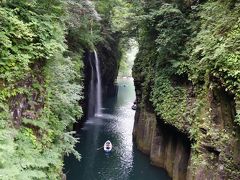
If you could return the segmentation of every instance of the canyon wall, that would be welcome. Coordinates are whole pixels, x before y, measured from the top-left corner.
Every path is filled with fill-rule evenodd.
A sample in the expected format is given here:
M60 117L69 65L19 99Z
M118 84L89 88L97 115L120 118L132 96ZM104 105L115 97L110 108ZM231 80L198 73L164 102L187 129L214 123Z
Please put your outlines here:
M83 51L91 46L93 41L89 41L92 35L89 27L81 25L89 24L92 10L87 7L81 2L78 3L73 1L65 3L61 1L38 1L34 2L18 1L0 1L0 22L1 26L0 49L0 118L0 179L62 179L63 155L71 153L75 154L76 158L80 158L79 154L74 149L76 140L73 136L72 127L76 120L81 118L82 114L82 109L79 103L83 97L82 91L83 89Z
M173 179L186 179L188 171L187 169L190 155L190 142L184 134L177 131L177 129L171 126L164 124L162 120L158 121L156 115L153 111L152 107L148 107L148 105L146 105L137 108L135 118L135 122L133 134L137 144L138 148L144 153L150 156L151 164L161 168L164 168Z
M203 97L204 104L199 110L201 113L196 118L201 118L202 123L195 127L187 123L183 126L187 129L180 130L173 125L167 123L157 115L151 102L143 100L144 95L142 91L141 81L137 78L135 78L135 83L137 99L137 108L135 116L135 121L133 133L137 146L141 151L149 156L152 164L165 169L172 178L178 180L191 179L238 179L238 176L235 178L238 173L239 162L240 158L239 130L234 123L234 119L235 109L233 97L220 90L209 90L205 97ZM189 92L187 103L189 111L194 107L193 104L197 101L191 91L187 91ZM188 131L194 130L192 129L196 127L196 135L193 139ZM197 150L196 148L191 146L197 146Z
M137 100L137 108L135 118L134 135L138 148L150 157L152 164L164 168L173 179L240 179L240 169L239 104L240 75L238 70L240 66L239 61L239 40L239 28L236 24L240 7L239 3L235 1L228 2L218 1L155 1L154 5L146 1L142 6L143 17L139 22L139 32L138 36L139 50L134 64L133 71Z

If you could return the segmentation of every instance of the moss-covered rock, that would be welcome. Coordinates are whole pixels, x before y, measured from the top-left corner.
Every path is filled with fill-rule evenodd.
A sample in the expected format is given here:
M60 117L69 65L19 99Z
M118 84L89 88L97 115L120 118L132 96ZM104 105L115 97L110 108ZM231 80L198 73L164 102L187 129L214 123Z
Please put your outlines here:
M186 135L191 143L191 152L188 151L190 158L184 167L188 166L187 173L183 177L189 179L233 179L240 178L239 165L240 165L239 152L239 135L238 114L239 84L239 70L240 66L239 62L239 27L238 23L240 6L238 2L234 1L227 3L220 1L188 2L182 1L170 2L160 3L158 7L146 4L142 11L144 15L140 19L139 23L140 33L138 38L139 46L139 51L133 69L133 76L135 80L138 108L135 121L135 128L136 140L140 148L149 153L149 148L143 137L152 137L153 132L148 128L158 123L167 124L178 129L178 131ZM166 162L156 161L159 166L166 168L170 175L175 179L182 179L179 177L175 176L172 170L173 165L169 162L176 163L177 160L172 158L172 153L175 148L171 143L172 139L166 137L166 143L170 143L167 147ZM146 107L153 107L155 119L150 115L146 116ZM160 137L158 139L159 147L165 147ZM159 134L165 131L158 127ZM181 156L185 155L184 151L179 151ZM158 157L157 153L150 158ZM155 124L149 125L149 123L155 121ZM169 137L173 135L170 133Z

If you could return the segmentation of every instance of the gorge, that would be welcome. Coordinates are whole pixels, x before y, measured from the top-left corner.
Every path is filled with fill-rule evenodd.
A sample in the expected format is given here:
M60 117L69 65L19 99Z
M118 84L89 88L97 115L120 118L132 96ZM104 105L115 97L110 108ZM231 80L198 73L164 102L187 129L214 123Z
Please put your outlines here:
M59 179L121 179L125 180L144 179L203 180L240 179L240 48L240 4L239 0L144 0L140 1L108 0L91 1L87 0L9 0L0 2L0 179L6 180ZM98 149L109 138L116 148L112 154L108 156ZM128 51L138 45L138 51L133 63L128 60ZM136 112L130 108L136 101ZM132 78L122 76L129 76L132 68Z

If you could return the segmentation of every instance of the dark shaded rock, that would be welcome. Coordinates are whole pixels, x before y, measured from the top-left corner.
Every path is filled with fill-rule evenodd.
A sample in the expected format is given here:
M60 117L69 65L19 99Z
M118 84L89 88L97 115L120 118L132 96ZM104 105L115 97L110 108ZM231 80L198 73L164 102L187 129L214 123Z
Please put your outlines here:
M153 111L149 111L150 107L147 108L143 106L144 107L138 107L135 117L134 133L133 134L139 149L146 154L150 155L151 163L156 166L166 169L169 175L174 179L178 179L182 180L186 179L187 175L188 167L188 163L190 155L190 142L185 135L177 131L177 129L168 125L164 124L162 120L157 120L157 118Z

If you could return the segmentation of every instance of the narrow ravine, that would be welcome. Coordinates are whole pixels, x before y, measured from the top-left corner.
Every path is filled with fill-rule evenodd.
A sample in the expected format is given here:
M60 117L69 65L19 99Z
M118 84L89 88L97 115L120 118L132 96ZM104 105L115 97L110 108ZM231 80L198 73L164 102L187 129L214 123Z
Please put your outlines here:
M153 180L240 180L240 15L240 0L130 0L0 0L0 180ZM108 149L112 153L105 154L102 146L108 141Z
M132 132L134 120L134 112L131 108L132 104L135 99L134 87L132 78L128 78L124 79L118 79L117 91L114 96L107 96L103 98L103 114L101 118L91 118L86 121L82 129L79 129L78 134L80 141L77 145L76 149L81 154L82 158L80 162L76 160L73 156L67 157L65 160L65 172L67 176L67 180L122 180L144 180L148 179L155 180L161 180L170 179L164 171L151 165L150 166L149 158L136 149L132 139ZM108 138L113 144L113 152L108 155L103 152L103 150L98 148L102 146Z

